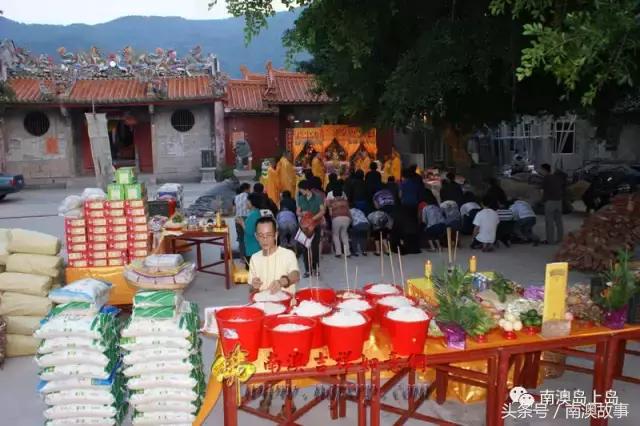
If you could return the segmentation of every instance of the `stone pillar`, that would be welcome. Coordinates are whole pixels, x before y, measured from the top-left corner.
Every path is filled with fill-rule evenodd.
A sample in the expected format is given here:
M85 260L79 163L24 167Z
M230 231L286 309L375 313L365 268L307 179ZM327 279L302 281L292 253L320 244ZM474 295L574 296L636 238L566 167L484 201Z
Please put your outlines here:
M216 166L219 167L223 166L226 162L225 157L225 137L224 114L224 103L220 100L216 100L214 104L214 128L215 132L214 139L214 147L216 154Z

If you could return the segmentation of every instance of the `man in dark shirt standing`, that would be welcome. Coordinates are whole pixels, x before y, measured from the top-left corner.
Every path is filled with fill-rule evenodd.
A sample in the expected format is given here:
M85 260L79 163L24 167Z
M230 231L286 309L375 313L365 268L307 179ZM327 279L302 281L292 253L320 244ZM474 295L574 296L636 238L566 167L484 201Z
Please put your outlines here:
M562 174L557 172L553 174L551 172L551 166L548 164L541 164L541 172L544 178L542 184L545 219L546 237L546 243L551 244L561 243L563 237L563 222L562 213L564 188L565 182Z

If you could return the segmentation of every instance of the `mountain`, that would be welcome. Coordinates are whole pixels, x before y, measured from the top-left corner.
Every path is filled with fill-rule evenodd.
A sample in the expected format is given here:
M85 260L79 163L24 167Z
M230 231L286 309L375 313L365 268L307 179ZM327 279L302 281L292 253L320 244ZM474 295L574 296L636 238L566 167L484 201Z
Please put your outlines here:
M61 25L22 24L0 16L0 38L12 39L18 47L26 48L33 54L45 53L52 56L57 63L59 61L58 48L63 46L69 51L88 51L91 46L99 47L103 57L112 52L120 52L126 45L131 45L136 53L153 51L157 46L166 49L175 49L180 57L184 55L196 45L200 45L204 54L212 53L218 56L223 71L234 77L240 77L239 65L245 65L254 72L263 72L266 61L271 60L275 67L284 67L285 57L285 49L282 45L281 38L285 30L292 27L300 11L278 13L268 21L268 26L246 47L244 40L244 18L233 18L214 20L190 20L178 17L132 16L123 17L102 24L90 25L83 24Z

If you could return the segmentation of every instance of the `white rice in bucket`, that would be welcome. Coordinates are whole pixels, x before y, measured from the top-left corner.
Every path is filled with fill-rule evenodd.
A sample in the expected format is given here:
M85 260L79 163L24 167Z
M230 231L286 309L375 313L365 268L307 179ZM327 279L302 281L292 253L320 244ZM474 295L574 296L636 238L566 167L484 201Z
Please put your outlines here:
M309 329L310 327L306 325L290 323L285 323L287 324L280 324L273 328L273 331L286 332L292 332L303 331Z
M340 295L337 296L342 299L362 299L363 297L362 295L357 293L351 292L346 292L338 294Z
M372 308L370 304L366 300L360 299L347 299L337 305L337 308L347 310L359 312L368 310Z
M310 300L302 300L292 311L293 314L305 317L315 317L320 316L326 314L331 311L331 307L325 305L316 301Z
M414 322L425 321L430 318L423 310L412 306L404 306L387 313L387 317L392 320L396 321L405 322Z
M269 290L265 290L254 294L253 300L256 302L281 302L285 301L289 299L289 295L281 290L277 292L272 294Z
M333 314L322 319L322 322L327 325L341 327L357 326L360 325L365 324L366 320L365 320L364 316L357 312L348 310L339 310Z
M400 292L397 287L394 286L390 284L375 284L370 287L366 290L367 292L368 293L378 295L397 294Z
M413 306L414 302L410 299L404 296L398 295L392 296L387 296L380 299L378 303L389 307L398 308L408 306Z
M269 302L257 302L248 306L257 308L262 310L267 316L280 314L287 310L285 306L279 303Z

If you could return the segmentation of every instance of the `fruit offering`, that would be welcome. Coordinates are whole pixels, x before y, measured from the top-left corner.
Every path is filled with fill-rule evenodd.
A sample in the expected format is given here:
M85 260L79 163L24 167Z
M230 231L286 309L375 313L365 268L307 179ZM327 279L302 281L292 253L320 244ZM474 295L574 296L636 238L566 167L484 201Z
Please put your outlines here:
M520 318L527 334L536 334L539 330L542 325L542 317L535 309L531 309L525 313L520 313Z

